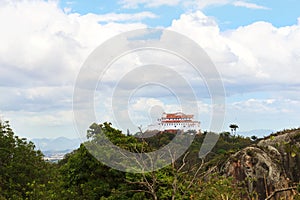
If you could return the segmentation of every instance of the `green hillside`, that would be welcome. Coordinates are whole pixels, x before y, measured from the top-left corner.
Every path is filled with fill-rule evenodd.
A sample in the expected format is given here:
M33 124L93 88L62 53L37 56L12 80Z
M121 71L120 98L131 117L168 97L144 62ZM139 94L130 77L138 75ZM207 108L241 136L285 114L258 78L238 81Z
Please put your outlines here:
M198 158L199 150L206 135L216 133L207 133L196 135L188 150L173 163L157 171L141 173L122 172L108 167L97 160L88 150L91 146L96 144L100 145L104 141L100 133L104 133L112 143L130 152L137 153L143 153L152 152L166 146L174 137L174 133L159 133L153 137L144 139L122 134L122 132L113 128L109 123L91 125L87 132L88 141L72 152L68 154L58 163L51 163L44 161L41 151L36 151L34 145L26 140L15 135L7 122L1 122L0 127L0 200L9 199L76 199L112 199L138 199L216 199L299 199L300 165L300 129L286 130L273 134L268 137L259 139L255 137L244 137L225 132L219 134L220 138L210 153L203 159ZM105 154L107 158L113 159L115 155ZM174 156L171 152L169 156Z

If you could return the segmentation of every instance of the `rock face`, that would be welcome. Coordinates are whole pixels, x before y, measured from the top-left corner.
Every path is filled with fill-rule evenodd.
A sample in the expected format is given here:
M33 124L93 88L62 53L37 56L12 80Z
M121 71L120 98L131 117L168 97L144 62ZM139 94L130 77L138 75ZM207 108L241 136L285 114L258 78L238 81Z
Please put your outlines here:
M223 169L224 174L228 176L233 176L235 180L241 182L247 186L248 192L253 194L258 193L258 199L291 199L293 196L293 183L299 183L300 179L300 129L294 130L286 131L271 135L271 136L262 140L255 146L248 147L232 155L226 163ZM278 191L283 189L288 189L284 191Z

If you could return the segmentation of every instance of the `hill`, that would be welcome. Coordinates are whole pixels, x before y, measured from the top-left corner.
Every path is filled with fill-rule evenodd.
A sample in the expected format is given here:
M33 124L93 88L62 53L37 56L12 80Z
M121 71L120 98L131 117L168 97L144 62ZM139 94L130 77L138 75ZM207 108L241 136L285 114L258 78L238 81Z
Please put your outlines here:
M274 130L266 129L253 129L255 130L243 131L239 131L238 134L246 137L256 136L257 137L262 137L270 135L270 134L275 132Z
M230 199L234 200L245 199L257 200L300 199L300 129L285 130L275 133L263 138L241 136L224 132L219 134L213 133L196 134L187 151L177 159L175 159L178 148L168 149L168 145L175 137L175 133L162 132L148 138L137 138L131 135L125 135L119 130L113 128L110 123L99 124L93 123L87 131L88 141L84 142L76 149L65 155L63 159L56 163L52 163L42 159L42 153L34 149L34 144L16 136L7 122L0 123L0 199L45 199L49 200L60 199L91 199L122 200L131 199L141 200L148 199L168 199L205 200L213 199L217 200ZM120 171L106 165L95 158L100 155L118 166L135 166L131 164L136 162L141 169L147 169L146 163L163 163L165 159L171 158L171 162L160 169L146 172L133 173L129 170ZM59 150L72 147L72 142L65 138L41 139L37 141L46 149ZM133 159L125 155L123 160L116 154L101 148L107 144L102 134L103 132L113 144L138 156ZM199 150L208 134L219 136L219 140L210 153L204 158L199 158ZM149 157L152 152L165 147L168 151L156 157ZM192 133L181 133L177 137L177 141ZM55 144L55 148L50 146Z
M77 149L82 141L79 138L71 139L64 137L60 137L58 138L36 138L31 140L35 145L37 149L41 150L43 152L53 152L70 150L71 151Z

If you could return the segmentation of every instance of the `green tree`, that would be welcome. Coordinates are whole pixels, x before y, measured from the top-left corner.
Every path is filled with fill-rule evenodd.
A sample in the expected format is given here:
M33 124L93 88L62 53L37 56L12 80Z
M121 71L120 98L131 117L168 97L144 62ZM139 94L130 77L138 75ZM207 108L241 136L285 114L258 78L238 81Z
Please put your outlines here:
M240 184L236 183L232 178L227 178L216 173L214 173L197 180L197 182L191 190L193 191L190 197L190 199L201 200L212 200L210 199L219 200L232 200L249 199L247 195L246 189Z
M5 199L23 199L30 198L35 190L33 186L40 185L46 185L50 179L50 173L48 173L49 163L47 163L43 160L43 156L41 152L35 150L35 145L31 142L27 142L27 140L14 135L14 133L10 127L8 120L4 122L0 121L0 189L1 197Z
M65 192L64 196L72 199L99 199L102 197L109 197L112 191L124 182L124 173L112 169L104 165L94 158L88 151L82 143L80 148L67 155L66 158L59 163L61 165L60 170L61 174L63 175L62 180L63 183L62 186Z

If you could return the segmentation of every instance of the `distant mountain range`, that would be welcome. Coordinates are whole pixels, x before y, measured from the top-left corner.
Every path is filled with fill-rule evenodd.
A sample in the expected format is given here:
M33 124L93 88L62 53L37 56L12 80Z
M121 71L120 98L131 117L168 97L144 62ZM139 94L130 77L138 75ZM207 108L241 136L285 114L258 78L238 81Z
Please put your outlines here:
M72 151L78 148L82 142L79 138L72 139L64 137L59 137L57 138L37 138L30 140L35 144L36 148L36 149L41 150L44 154L55 153L67 153ZM237 134L240 135L248 137L254 136L261 137L266 136L271 134L275 130L261 129L256 129L258 130L242 131L237 131Z
M277 131L266 129L255 129L257 130L243 131L238 131L237 129L237 134L240 135L248 137L255 136L261 138L265 136L267 136L271 134L272 133L276 132Z
M37 138L30 140L34 143L36 147L36 149L40 150L43 152L66 152L74 150L78 148L82 142L79 138L73 139L68 138L64 137L60 137L56 138Z

